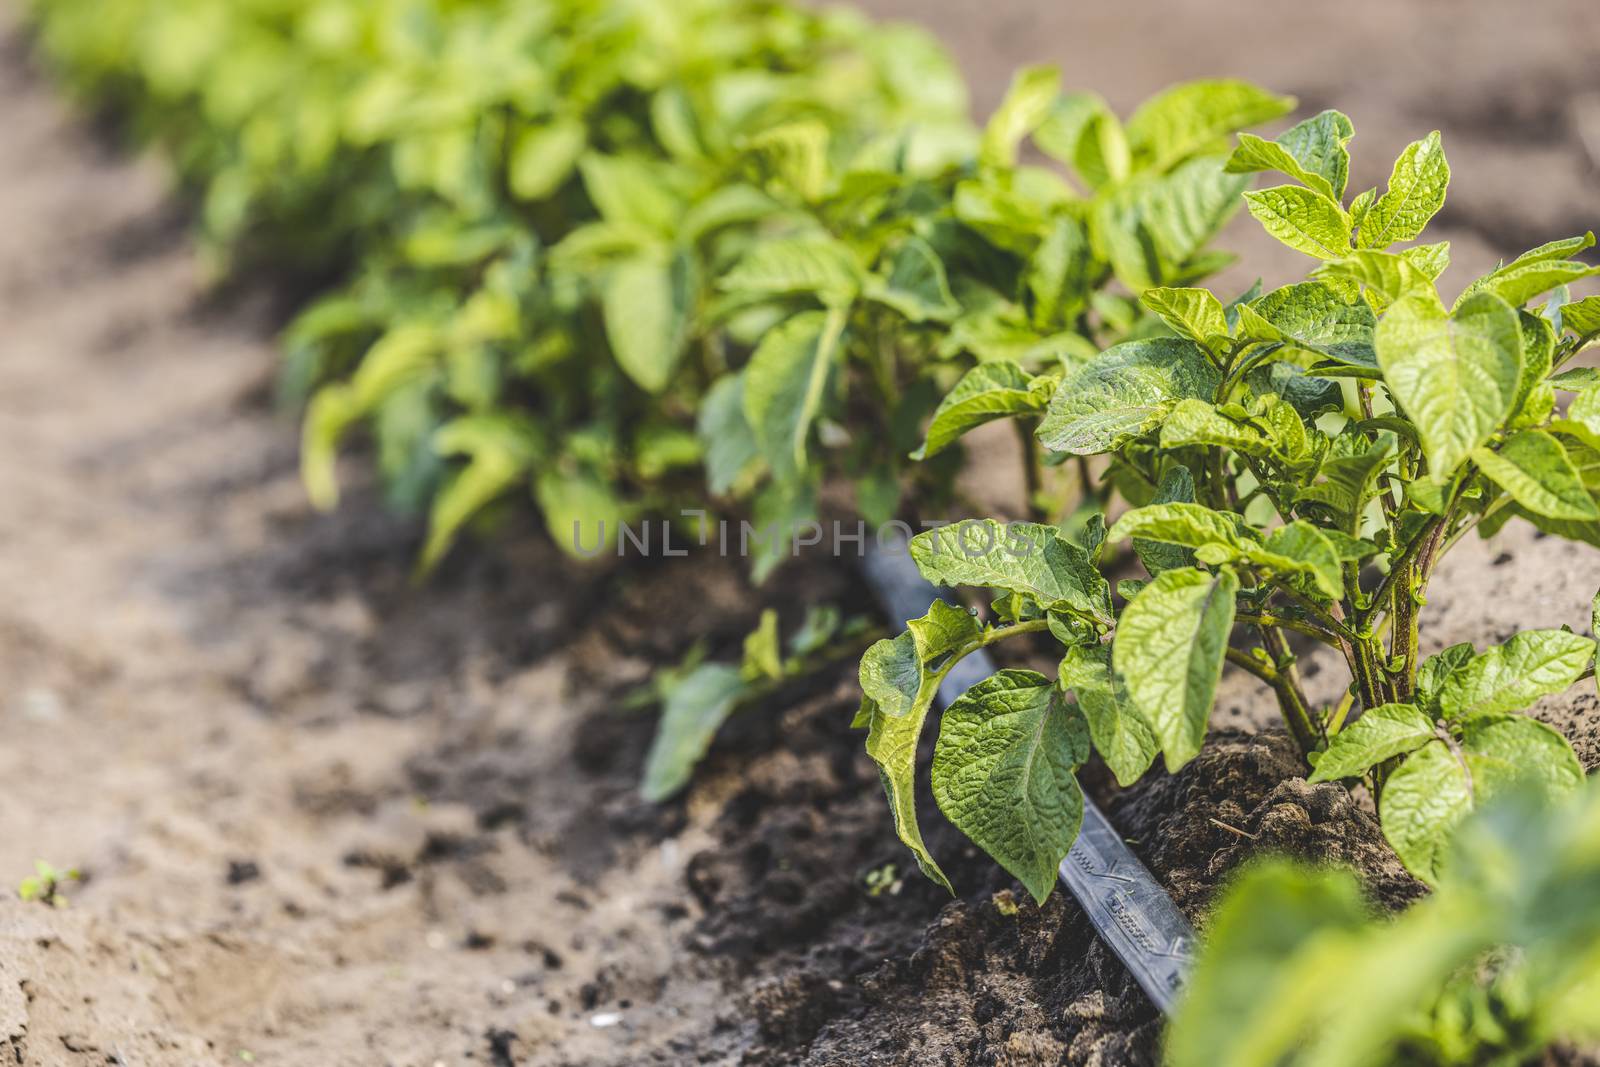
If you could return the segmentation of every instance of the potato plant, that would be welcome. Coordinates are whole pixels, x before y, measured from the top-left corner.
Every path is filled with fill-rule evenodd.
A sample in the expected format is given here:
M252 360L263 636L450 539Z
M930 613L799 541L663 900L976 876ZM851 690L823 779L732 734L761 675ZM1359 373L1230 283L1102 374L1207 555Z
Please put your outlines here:
M1529 630L1487 650L1460 645L1423 658L1418 624L1438 562L1461 537L1522 518L1555 535L1600 546L1600 386L1593 371L1565 366L1600 334L1600 296L1567 303L1565 285L1600 271L1572 258L1595 243L1592 234L1544 245L1474 281L1448 305L1433 282L1449 258L1445 244L1413 244L1443 203L1450 171L1436 133L1405 148L1386 186L1345 199L1351 123L1332 110L1294 126L1273 142L1245 134L1226 165L1230 172L1280 171L1292 182L1243 194L1251 212L1273 236L1318 261L1307 281L1228 303L1202 288L1151 286L1141 296L1167 330L1110 346L1055 382L1035 432L1048 451L1107 463L1105 478L1131 506L1107 529L1102 519L1069 536L1050 524L970 521L921 533L910 545L917 566L932 582L996 590L989 620L937 603L899 637L874 644L860 664L867 751L880 767L900 836L932 879L949 885L916 828L915 753L940 679L966 654L1016 636L1045 633L1061 645L1058 676L1006 669L945 710L932 764L932 792L944 814L1043 900L1078 829L1083 803L1073 772L1095 751L1124 785L1160 758L1173 771L1199 752L1224 664L1254 675L1273 695L1316 780L1367 780L1389 842L1417 877L1434 882L1453 827L1471 809L1525 780L1555 798L1582 782L1582 769L1564 737L1523 713L1533 702L1594 674L1595 640L1563 629ZM1298 641L1336 649L1351 677L1346 697L1329 708L1308 701L1296 666ZM1145 573L1110 583L1105 545L1129 545ZM992 397L991 409L1010 406L1006 390L962 383L944 410Z

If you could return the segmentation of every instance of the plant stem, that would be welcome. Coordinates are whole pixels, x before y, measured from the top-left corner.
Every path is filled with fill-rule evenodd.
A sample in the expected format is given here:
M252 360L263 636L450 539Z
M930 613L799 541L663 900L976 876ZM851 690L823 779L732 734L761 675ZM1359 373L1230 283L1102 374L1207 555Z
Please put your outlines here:
M1275 590L1284 594L1319 622L1329 632L1341 638L1352 639L1356 638L1356 633L1336 615L1280 580L1274 579L1270 581Z
M1274 660L1276 677L1273 685L1287 726L1304 755L1318 748L1318 734L1311 717L1300 683L1294 657L1281 631L1263 627L1260 632L1267 649Z
M1445 521L1443 517L1436 517L1420 532L1406 548L1400 559L1393 564L1366 609L1357 613L1355 621L1358 628L1365 628L1373 616L1387 605L1398 576L1408 570L1410 564L1441 529Z
M1313 638L1330 647L1337 648L1342 647L1338 637L1303 621L1267 611L1257 613L1241 612L1236 615L1236 621L1263 627L1277 627L1291 630Z
M1398 667L1388 671L1397 701L1408 702L1413 695L1419 643L1419 622L1417 610L1418 582L1418 570L1411 564L1406 564L1406 572L1393 591L1391 613L1393 628L1390 649L1390 659L1399 661Z
M1031 419L1014 419L1012 423L1022 451L1027 513L1033 521L1048 522L1048 517L1042 505L1043 480L1038 451L1034 436L1036 421Z
M1355 698L1355 690L1352 688L1347 690L1336 709L1332 712L1324 724L1324 734L1330 737L1335 736L1342 729Z
M1230 646L1225 651L1226 660L1244 670L1270 686L1275 687L1277 682L1277 673L1274 669L1259 661L1242 651Z

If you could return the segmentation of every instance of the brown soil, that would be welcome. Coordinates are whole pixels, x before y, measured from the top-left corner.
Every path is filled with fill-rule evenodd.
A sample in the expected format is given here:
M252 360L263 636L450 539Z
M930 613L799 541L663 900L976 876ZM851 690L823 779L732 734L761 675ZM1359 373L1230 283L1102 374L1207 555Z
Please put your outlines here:
M755 597L732 565L705 559L575 569L528 530L511 530L418 589L407 580L419 533L359 489L336 516L310 514L295 477L295 428L267 406L277 311L249 292L209 296L156 166L131 163L75 119L29 66L14 32L0 51L0 609L0 878L15 883L41 858L86 872L64 909L0 899L0 1058L23 1064L387 1064L391 1065L874 1064L1149 1064L1155 1055L1155 1016L1064 895L1039 908L929 811L930 842L963 892L954 902L916 874L892 838L875 775L845 725L855 705L849 669L791 689L732 723L685 800L651 810L632 792L652 726L618 707L620 695L699 636L726 653L766 603L795 621L803 604L827 601L869 611L848 572L802 564ZM1574 29L1590 7L1575 0L1514 21L1497 6L1338 4L1341 28L1260 11L1257 31L1317 42L1273 58L1231 46L1249 8L1175 4L1164 29L1123 5L989 5L980 35L967 5L916 5L968 61L986 103L1022 59L1080 55L1069 80L1099 85L1120 105L1208 63L1354 110L1363 145L1382 156L1414 132L1444 125L1459 175L1451 232L1469 265L1594 223L1595 164L1584 157L1582 87L1600 37ZM1189 914L1200 921L1219 878L1265 847L1357 865L1376 901L1397 907L1419 892L1383 846L1370 816L1334 786L1306 787L1281 736L1258 729L1264 704L1244 679L1229 679L1212 744L1177 777L1156 776L1110 804L1112 817ZM1587 625L1600 556L1523 532L1459 549L1430 607L1429 645L1501 640L1516 626ZM1546 702L1540 712L1571 735L1588 767L1600 764L1600 704L1591 690ZM1548 176L1524 205L1512 157ZM905 876L874 897L863 876L890 863ZM1306 671L1326 689L1337 674L1312 657Z

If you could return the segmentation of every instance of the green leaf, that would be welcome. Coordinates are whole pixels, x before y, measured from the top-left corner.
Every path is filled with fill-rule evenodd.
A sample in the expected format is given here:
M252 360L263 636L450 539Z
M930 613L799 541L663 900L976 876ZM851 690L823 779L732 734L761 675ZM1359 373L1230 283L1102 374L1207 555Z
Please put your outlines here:
M469 462L435 496L430 507L428 538L416 567L419 574L427 574L446 554L462 526L487 505L522 481L543 450L538 433L528 422L506 413L459 416L436 431L432 445L440 456L466 456Z
M721 664L703 664L672 685L665 695L663 712L646 761L641 793L646 802L657 803L668 799L687 785L694 768L706 754L717 732L735 708L747 687L737 668Z
M1068 646L1060 665L1059 685L1072 691L1086 719L1094 747L1121 785L1127 786L1139 779L1152 763L1160 747L1144 716L1133 703L1123 679L1112 671L1109 648L1102 644Z
M820 408L828 378L838 358L846 318L842 310L803 312L793 316L766 334L744 371L744 413L763 456L782 478L805 469L808 434Z
M1408 255L1366 250L1359 250L1345 258L1325 263L1313 273L1317 279L1350 289L1352 301L1360 289L1365 288L1367 299L1380 309L1405 297L1415 296L1433 304L1439 303L1431 275Z
M714 496L721 496L729 492L741 476L757 458L759 451L756 440L744 413L744 378L742 373L722 376L710 387L701 403L697 417L696 432L702 444L709 492Z
M912 459L921 460L940 453L973 428L999 418L1042 411L1046 405L1044 398L1031 388L1033 377L1013 362L997 361L978 365L965 374L939 404L930 423L924 445L911 455Z
M1025 278L1026 285L1034 300L1033 321L1044 329L1069 325L1086 306L1095 280L1092 275L1095 267L1088 239L1081 224L1071 217L1062 216L1052 222L1049 230L1030 259Z
M1092 245L1097 255L1111 264L1118 279L1134 292L1170 282L1181 285L1186 278L1185 265L1190 263L1236 211L1247 179L1226 174L1215 156L1202 156L1184 162L1165 175L1142 174L1096 198L1091 219Z
M1141 302L1160 317L1179 334L1208 347L1214 347L1218 338L1225 343L1229 333L1221 302L1209 290L1194 288L1150 288L1141 295Z
M1029 596L1044 610L1068 611L1107 625L1112 621L1109 587L1082 547L1066 539L1054 526L987 519L966 521L929 530L915 536L910 543L910 552L924 578L940 585L1001 589Z
M1230 173L1247 173L1272 170L1280 171L1336 201L1342 198L1348 177L1349 155L1346 145L1355 132L1348 117L1336 110L1327 110L1292 127L1274 141L1269 142L1253 134L1240 134L1238 146L1225 166Z
M1093 93L1077 92L1060 95L1046 120L1033 132L1034 143L1043 153L1073 168L1084 182L1093 189L1127 179L1131 166L1131 154L1122 125L1101 97Z
M1419 668L1416 685L1417 703L1431 714L1438 710L1439 692L1446 680L1467 666L1476 656L1476 651L1470 643L1463 642L1446 648L1424 660Z
M1168 450L1196 446L1227 448L1244 455L1262 458L1272 458L1293 470L1310 465L1313 459L1305 429L1289 404L1278 404L1267 413L1273 418L1252 417L1230 418L1205 401L1189 399L1181 401L1170 411L1162 425L1160 439L1162 447ZM1269 423L1265 429L1260 428L1260 423Z
M542 200L554 193L573 172L587 144L587 127L576 119L556 119L548 125L528 128L520 133L513 144L508 161L507 182L513 194L526 201Z
M1578 236L1548 242L1520 255L1502 269L1509 270L1533 263L1566 259L1596 245L1595 236L1591 231Z
M607 337L619 365L637 385L651 393L661 393L670 383L685 350L691 302L688 260L680 254L665 262L646 257L627 260L612 269L605 282L602 305Z
M875 704L881 714L896 718L904 717L919 707L924 710L932 698L933 687L929 685L918 653L915 636L909 629L892 639L882 639L871 645L863 655L859 667L859 684L865 696Z
M780 212L780 205L768 195L748 184L731 184L720 186L703 198L695 202L683 216L679 237L683 243L692 244L707 236L727 227L759 221Z
M1037 432L1046 449L1080 455L1095 455L1112 451L1157 429L1182 398L1211 398L1220 384L1220 376L1199 344L1180 338L1153 338L1119 344L1062 381Z
M1082 717L1047 678L1032 671L1004 670L969 689L945 711L930 776L935 799L945 816L1021 882L1041 905L1054 887L1058 870L1078 832L1083 816L1083 797L1072 772L1089 756L1089 734Z
M1600 267L1592 267L1580 262L1562 262L1536 261L1525 263L1515 263L1492 273L1468 289L1468 293L1483 289L1494 293L1514 306L1520 306L1549 290L1600 274Z
M1600 385L1600 367L1577 367L1562 372L1548 379L1551 385L1568 392L1581 393L1587 391L1590 387ZM1596 401L1595 410L1600 413L1600 401Z
M1585 779L1583 769L1565 736L1548 725L1523 715L1505 714L1478 717L1463 724L1462 747L1472 775L1472 784L1476 801L1481 804L1519 787L1533 787L1548 801L1553 801L1582 785Z
M1401 251L1399 255L1417 268L1431 280L1436 280L1448 266L1450 261L1450 242L1443 241L1413 247Z
M1285 185L1246 193L1244 197L1251 213L1273 237L1297 251L1325 260L1342 258L1350 252L1351 231L1350 220L1336 201L1318 191L1301 186Z
M1450 839L1461 819L1475 808L1513 790L1531 788L1551 803L1584 783L1583 770L1567 741L1559 732L1524 715L1483 715L1465 723L1456 749L1438 739L1413 752L1384 784L1379 817L1386 837L1410 872L1431 885L1437 885Z
M985 127L979 155L980 161L988 167L1005 168L1016 166L1019 144L1046 119L1059 93L1060 71L1052 66L1035 66L1022 69L1015 74L1004 100Z
M1114 544L1129 538L1191 548L1219 544L1242 551L1246 543L1239 519L1232 514L1214 510L1196 503L1170 502L1132 509L1119 518L1108 533L1108 540Z
M1600 295L1595 295L1563 305L1561 309L1563 328L1580 336L1588 337L1600 333Z
M1440 686L1438 696L1442 715L1451 719L1523 709L1541 697L1565 691L1594 660L1595 640L1560 629L1520 632L1506 642L1483 653L1446 678Z
M1497 451L1482 447L1472 452L1472 459L1488 477L1528 510L1555 519L1586 520L1600 519L1600 507L1589 493L1562 445L1554 436L1540 430L1523 430L1512 437Z
M1304 282L1277 289L1248 305L1249 309L1271 326L1283 340L1297 347L1326 356L1342 364L1361 367L1377 367L1373 344L1376 317L1365 301L1345 301L1331 286L1317 282Z
M907 627L913 637L917 653L923 663L929 665L948 654L972 642L980 636L982 628L976 617L970 611L937 598L930 605L928 613L921 618L907 621Z
M853 254L843 243L827 236L812 235L768 240L757 243L732 270L719 279L718 287L728 292L769 295L810 294L831 307L849 304L860 290L860 280Z
M878 767L894 820L897 836L913 853L922 872L931 880L953 893L953 887L928 850L921 835L916 812L915 781L915 764L918 745L927 713L926 704L919 713L896 718L883 713L869 698L863 708L869 715L869 732L865 747L869 756Z
M1213 147L1223 137L1238 130L1275 119L1294 109L1294 99L1276 96L1246 82L1234 80L1203 80L1177 85L1142 104L1129 119L1126 129L1129 145L1146 166L1162 171L1181 159Z
M895 309L912 322L948 322L961 313L961 309L951 292L944 265L932 248L921 237L912 237L903 244L896 254L887 278L870 278L864 293L865 297Z
M1134 551L1150 574L1155 575L1164 570L1196 566L1193 549L1135 537L1131 540ZM1195 503L1195 488L1192 475L1186 467L1172 466L1165 472L1151 501L1152 505L1176 503Z
M537 472L534 481L534 495L552 539L567 554L590 556L616 542L621 524L631 517L634 509L617 497L614 486L596 472L585 469L568 471L553 466Z
M586 192L605 222L638 226L661 236L668 236L674 233L685 207L660 179L660 170L638 159L589 152L577 161Z
M1523 365L1513 409L1513 427L1544 424L1549 418L1555 406L1554 387L1547 383L1553 364L1555 345L1555 332L1551 323L1543 317L1520 309L1518 315L1523 341Z
M1396 161L1386 191L1374 201L1362 220L1357 238L1358 247L1365 249L1384 249L1393 244L1415 239L1423 232L1427 223L1443 205L1451 172L1443 151L1439 131L1434 131L1426 138L1408 145Z
M757 628L746 636L743 646L742 675L748 681L780 679L785 675L778 626L778 613L772 609L767 609L762 612Z
M1416 426L1429 466L1428 477L1437 484L1448 480L1463 461L1503 425L1514 404L1523 364L1521 331L1515 310L1493 294L1479 293L1449 315L1428 299L1411 296L1395 304L1378 324L1374 339L1385 380L1397 401Z
M821 198L827 189L829 181L829 147L832 136L828 125L816 119L805 119L764 128L749 138L745 145L758 163L758 168L772 185L789 190L806 202L813 203Z
M1205 945L1166 1037L1164 1062L1174 1067L1303 1067L1311 1061L1299 1057L1310 1034L1321 1038L1333 1031L1359 1029L1358 1025L1323 1026L1323 1014L1342 1018L1330 1004L1329 987L1348 975L1363 943L1356 938L1371 921L1360 884L1350 872L1339 870L1303 870L1273 857L1246 869L1223 897L1208 922ZM1337 1060L1344 1067L1378 1062L1370 1058Z
M1427 883L1436 885L1451 830L1473 807L1473 797L1465 766L1442 740L1433 740L1411 753L1385 781L1379 818L1385 837L1409 871Z
M1568 407L1564 422L1556 424L1558 429L1586 440L1591 447L1600 447L1600 383L1583 387L1573 399Z
M1113 646L1113 667L1125 680L1134 703L1141 709L1162 745L1166 768L1173 772L1194 757L1202 745L1235 614L1239 580L1229 569L1213 575L1197 569L1162 571L1127 605L1118 624Z
M1268 536L1261 552L1246 551L1246 559L1279 571L1306 575L1322 600L1338 601L1343 594L1342 559L1326 532L1303 520L1296 520L1272 531Z
M1434 725L1428 715L1412 704L1385 704L1366 711L1361 717L1334 736L1327 749L1317 760L1309 782L1316 783L1358 776L1385 760L1413 751L1435 738Z

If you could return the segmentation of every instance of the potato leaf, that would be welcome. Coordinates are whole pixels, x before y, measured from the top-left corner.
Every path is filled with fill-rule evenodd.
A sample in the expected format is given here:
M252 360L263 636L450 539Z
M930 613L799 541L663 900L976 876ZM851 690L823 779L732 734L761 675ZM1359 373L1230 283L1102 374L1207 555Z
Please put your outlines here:
M1350 252L1351 227L1349 218L1336 201L1321 192L1301 186L1284 185L1245 193L1246 202L1251 213L1273 237L1292 248L1319 259L1330 260L1342 258Z
M1595 640L1563 630L1536 630L1517 633L1505 643L1480 654L1444 679L1437 689L1441 712L1448 719L1521 710L1542 697L1566 690L1594 660Z
M670 798L687 785L694 768L704 757L719 729L733 711L747 684L738 668L723 664L703 664L672 685L665 695L663 712L648 754L640 792L646 802L657 803Z
M1049 114L1059 92L1060 70L1050 66L1036 66L1023 69L1014 76L1005 98L985 128L980 149L980 161L991 167L1009 167L1016 165L1018 148L1022 140L1035 130Z
M1448 480L1467 457L1501 427L1513 408L1523 365L1522 336L1515 310L1493 294L1479 293L1449 315L1428 299L1411 296L1395 304L1378 324L1374 340L1385 380L1406 414L1414 421L1429 465L1429 478L1437 484Z
M1459 742L1432 741L1410 754L1384 785L1379 816L1387 839L1410 871L1431 886L1438 883L1452 833L1462 818L1477 806L1519 788L1536 790L1551 802L1583 784L1583 770L1566 739L1551 727L1521 715L1483 715L1464 724Z
M988 518L944 526L918 534L910 543L911 554L923 576L936 584L952 586L965 585L1012 591L1031 598L1042 610L1068 611L1092 621L1108 623L1112 620L1109 587L1082 547L1066 539L1056 528L1033 523L1004 523Z
M1426 138L1408 145L1396 161L1386 191L1374 201L1361 220L1356 246L1363 249L1385 249L1394 244L1415 239L1443 205L1450 174L1438 131L1434 131Z
M1141 302L1158 315L1178 334L1215 350L1219 341L1225 343L1229 333L1221 302L1209 290L1192 288L1150 288L1141 295Z
M1161 744L1166 768L1176 770L1197 755L1203 741L1235 614L1239 580L1231 571L1225 569L1213 575L1198 569L1176 569L1160 572L1128 605L1119 621L1113 645L1113 667L1125 680L1134 704L1142 710Z
M1483 448L1475 449L1471 458L1486 475L1527 510L1555 519L1600 520L1600 507L1585 487L1577 470L1559 441L1549 433L1537 430L1524 430L1514 435L1498 450Z
M927 848L921 834L916 812L915 765L917 750L927 712L926 704L919 713L896 717L884 714L869 697L862 706L868 720L867 753L877 766L889 803L897 835L912 852L922 872L931 880L953 893L952 885Z
M1160 747L1145 717L1133 703L1124 680L1112 670L1109 647L1099 643L1068 646L1060 664L1059 682L1062 687L1071 690L1086 720L1094 747L1121 785L1130 785L1141 777L1152 763Z
M1332 200L1342 199L1348 176L1349 154L1346 147L1354 132L1350 119L1338 111L1327 110L1292 127L1274 141L1267 141L1253 134L1244 133L1239 136L1239 143L1225 166L1230 173L1247 173L1275 170L1292 177Z
M744 412L762 454L776 473L790 475L805 468L809 431L820 410L826 384L837 361L845 322L842 312L801 312L770 331L758 346L744 372Z
M1385 760L1411 752L1435 738L1434 724L1428 715L1412 704L1386 704L1366 711L1361 717L1334 736L1328 747L1316 761L1314 772L1307 781L1316 783L1358 776Z
M632 258L613 268L605 284L602 306L607 336L619 366L642 388L651 393L661 393L671 381L682 356L690 326L691 302L688 259L680 254L665 262L649 257Z
M1158 428L1181 399L1212 397L1221 378L1201 347L1189 339L1157 338L1123 343L1110 349L1074 374L1068 374L1052 398L1047 413L1038 430L1038 438L1049 450L1080 455L1095 455L1111 451Z
M910 458L925 459L944 450L973 428L999 418L1043 411L1047 401L1032 388L1033 376L1014 363L1005 360L979 364L965 374L939 404L929 425L925 442Z
M1142 104L1127 121L1127 139L1136 156L1152 169L1163 170L1175 162L1212 146L1221 138L1240 129L1268 121L1288 113L1295 106L1292 98L1276 96L1248 83L1235 80L1203 80L1178 85Z
M1035 672L1007 669L973 686L945 711L930 776L935 799L948 819L1022 882L1037 902L1043 903L1056 883L1057 869L1076 838L1083 816L1083 797L1073 772L1089 756L1089 734L1082 715L1050 680Z

